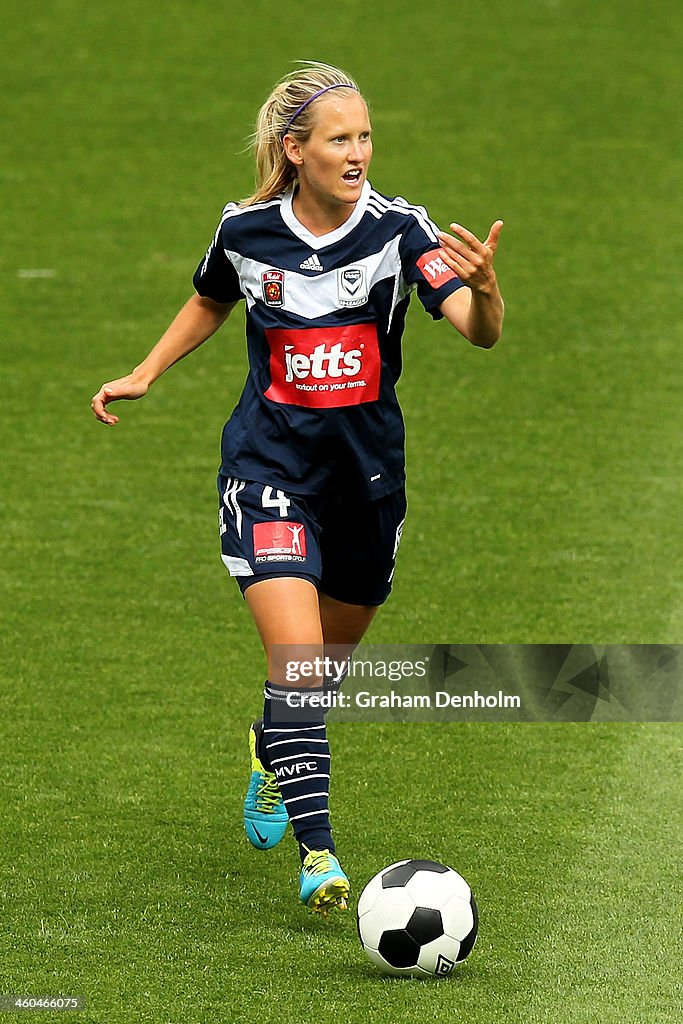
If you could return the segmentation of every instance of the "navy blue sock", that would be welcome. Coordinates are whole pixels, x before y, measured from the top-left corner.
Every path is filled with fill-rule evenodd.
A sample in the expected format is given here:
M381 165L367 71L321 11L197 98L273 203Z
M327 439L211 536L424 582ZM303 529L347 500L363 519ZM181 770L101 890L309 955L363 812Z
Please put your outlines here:
M264 721L263 744L270 766L276 777L299 847L302 862L309 850L335 850L329 815L330 753L326 732L323 709L315 703L315 698L323 693L322 689L299 689L275 685L267 681L264 690Z

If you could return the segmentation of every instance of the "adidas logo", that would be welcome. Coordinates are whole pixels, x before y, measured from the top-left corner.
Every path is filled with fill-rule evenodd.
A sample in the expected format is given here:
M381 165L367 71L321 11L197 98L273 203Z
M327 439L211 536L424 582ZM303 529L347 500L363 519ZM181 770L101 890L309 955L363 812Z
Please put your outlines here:
M314 253L312 256L303 261L300 265L300 269L319 271L323 271L323 267L318 258L317 254Z

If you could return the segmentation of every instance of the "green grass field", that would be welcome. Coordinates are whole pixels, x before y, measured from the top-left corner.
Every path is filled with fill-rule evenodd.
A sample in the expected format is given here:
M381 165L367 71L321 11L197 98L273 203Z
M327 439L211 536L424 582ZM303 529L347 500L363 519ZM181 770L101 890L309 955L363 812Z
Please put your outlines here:
M2 368L2 584L0 993L85 995L84 1024L337 1021L674 1024L680 1020L681 730L676 724L397 725L339 723L331 734L336 766L332 809L337 841L356 894L379 867L408 855L450 862L470 880L482 911L479 944L458 975L443 984L382 980L363 958L351 914L324 924L296 905L297 855L291 839L269 855L252 852L241 830L246 726L259 707L264 664L254 629L218 558L214 484L221 426L236 401L246 373L242 315L160 382L143 402L122 407L120 426L107 431L90 417L89 398L103 381L128 371L153 344L186 296L223 204L251 191L253 169L242 149L256 110L273 82L298 58L324 59L350 69L370 99L375 132L374 186L425 205L442 225L457 220L483 236L497 216L506 220L496 263L508 308L504 340L492 353L472 349L415 307L409 317L401 395L408 428L409 512L393 596L368 635L377 643L677 643L683 626L681 349L679 88L680 12L673 2L538 0L461 7L349 0L343 6L154 4L28 3L2 14L3 242L0 252Z

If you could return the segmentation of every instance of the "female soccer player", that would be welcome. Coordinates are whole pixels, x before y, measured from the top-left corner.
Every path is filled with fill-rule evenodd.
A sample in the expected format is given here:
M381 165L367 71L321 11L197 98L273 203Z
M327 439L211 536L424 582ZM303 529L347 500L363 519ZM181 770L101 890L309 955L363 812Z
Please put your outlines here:
M263 718L250 726L251 777L244 808L246 833L254 847L268 849L280 841L290 820L301 853L300 899L316 913L345 907L350 884L336 857L329 816L330 753L320 696L340 682L325 678L288 680L287 651L294 645L321 652L332 644L354 649L389 592L405 514L404 430L394 388L401 371L401 338L410 295L413 290L434 319L445 318L473 345L490 349L501 336L503 305L492 264L503 222L495 221L484 243L467 229L452 223L453 234L440 233L423 208L376 192L366 178L373 150L368 108L354 81L336 67L306 61L276 86L259 112L254 140L258 185L256 193L240 203L228 203L207 252L194 275L194 293L143 362L128 375L103 385L91 401L94 414L105 425L119 422L106 406L116 400L141 398L162 373L212 336L240 301L245 299L249 373L240 401L223 430L219 487L222 558L231 576L237 579L264 645L268 665ZM291 708L305 694L305 710L292 722Z

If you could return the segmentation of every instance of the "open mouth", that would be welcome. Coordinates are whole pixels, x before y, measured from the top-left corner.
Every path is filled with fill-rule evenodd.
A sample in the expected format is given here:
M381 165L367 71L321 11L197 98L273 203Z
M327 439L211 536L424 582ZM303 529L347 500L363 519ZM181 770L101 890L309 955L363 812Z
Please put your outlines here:
M359 182L362 175L361 169L352 169L354 170L347 171L342 177L344 181L350 184L355 184Z

